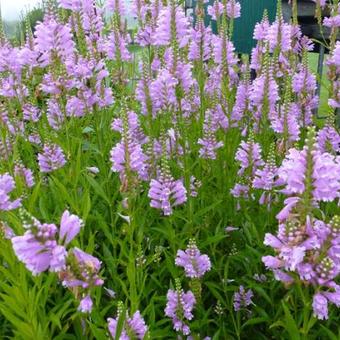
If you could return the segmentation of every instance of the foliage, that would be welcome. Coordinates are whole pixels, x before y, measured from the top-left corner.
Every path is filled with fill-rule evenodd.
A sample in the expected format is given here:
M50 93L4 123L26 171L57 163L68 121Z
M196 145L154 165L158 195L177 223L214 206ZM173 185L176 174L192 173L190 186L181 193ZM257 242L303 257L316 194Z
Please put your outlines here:
M336 43L337 23L332 24L328 78L327 122L319 130L314 125L313 110L317 107L316 78L307 65L311 42L301 34L296 23L284 23L279 9L276 21L270 24L266 18L256 26L255 37L258 42L251 59L239 60L228 37L232 36L233 22L240 14L239 4L233 0L225 1L207 11L218 23L219 34L214 36L204 24L203 2L198 0L196 28L184 15L182 2L164 1L136 1L134 12L139 25L131 47L121 1L106 1L111 18L104 22L104 9L90 1L59 0L57 9L49 3L42 21L39 8L29 15L31 24L40 20L33 33L25 30L25 42L16 49L1 35L0 96L0 217L2 234L0 240L0 333L2 338L33 339L123 339L131 338L172 339L176 337L198 339L268 339L336 339L340 337L338 308L330 303L327 320L320 320L312 301L315 294L339 292L339 263L335 261L333 277L322 283L315 268L312 279L301 279L297 266L326 257L322 249L339 243L336 231L330 236L329 227L339 212L340 182L339 133L334 124L334 113L339 104L340 44ZM299 225L291 249L307 239L307 224L323 223L328 231L326 246L321 242L305 251L295 267L264 239L293 221ZM277 271L265 269L262 258L271 253L279 258L282 271L290 276L288 282L278 282ZM331 7L331 18L338 18L336 0ZM250 68L255 69L255 79L251 77Z

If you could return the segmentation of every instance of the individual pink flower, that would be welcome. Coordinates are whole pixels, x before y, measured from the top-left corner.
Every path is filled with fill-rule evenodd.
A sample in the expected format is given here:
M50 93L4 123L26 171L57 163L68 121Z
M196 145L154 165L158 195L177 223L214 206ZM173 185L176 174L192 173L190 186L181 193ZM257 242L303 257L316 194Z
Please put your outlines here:
M68 210L65 210L61 218L59 236L60 240L62 240L65 245L66 245L72 241L79 233L82 226L83 226L83 222L79 217L75 215L71 215Z
M92 311L93 306L93 302L90 296L88 295L86 295L80 302L78 309L78 311L82 312L83 313L88 313Z

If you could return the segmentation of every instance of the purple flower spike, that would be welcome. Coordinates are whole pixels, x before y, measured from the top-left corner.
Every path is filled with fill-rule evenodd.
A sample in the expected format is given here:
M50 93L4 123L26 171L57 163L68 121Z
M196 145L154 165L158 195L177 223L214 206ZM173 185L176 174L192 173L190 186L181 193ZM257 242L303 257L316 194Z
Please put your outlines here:
M235 19L240 17L241 15L241 7L240 3L235 0L231 0L227 2L226 8L226 12L227 16L231 19Z
M318 132L317 140L319 148L322 153L326 152L333 153L339 153L340 151L340 134L334 127L330 125L326 125L325 127Z
M181 6L175 6L175 1L173 3L174 5L165 7L161 10L158 18L156 30L155 31L153 45L166 45L170 44L172 39L176 38L181 48L187 45L188 41L189 41L190 23L183 10ZM172 32L171 27L174 27L174 32ZM173 33L176 36L172 36Z
M128 319L128 324L131 330L133 330L134 334L136 335L137 339L143 339L147 331L147 327L144 320L141 315L139 311L135 312L132 318Z
M20 163L15 165L15 169L14 170L15 176L18 176L22 178L28 188L32 188L33 187L35 183L33 173L34 172L30 169L25 167L21 164Z
M228 121L224 115L225 114L217 109L216 108L216 112L208 110L205 115L205 119L203 129L203 138L198 139L198 144L201 145L199 152L200 157L208 159L216 159L216 150L223 147L224 143L220 141L218 142L215 135L218 129L218 127L221 121L220 117L221 118L226 120L226 126L228 126Z
M186 276L190 278L201 278L205 273L211 269L211 263L208 255L203 254L202 256L194 240L190 240L189 244L186 250L178 250L177 255L175 262L176 265L184 268Z
M213 20L217 21L223 12L224 8L223 4L220 1L216 0L215 0L213 4L214 5L209 5L207 9L208 13L211 17Z
M133 339L137 339L140 340L144 339L146 333L147 333L148 329L143 318L140 313L140 311L136 311L131 318L127 316L121 333L119 339L130 340L130 336L133 336ZM121 312L119 311L116 319L110 318L108 320L108 325L109 331L112 337L115 338L116 334L119 316Z
M108 318L108 328L111 335L114 340L116 337L117 328L118 322L118 316L116 319L112 318ZM130 338L127 334L124 328L121 332L120 337L119 335L119 340L130 340Z
M242 285L239 287L239 291L234 293L234 309L235 311L239 311L243 308L245 308L253 303L251 299L253 297L253 293L251 289L250 288L247 292Z
M150 206L154 208L162 209L163 213L167 216L172 214L172 207L183 204L187 199L186 190L183 184L182 180L175 180L170 176L164 176L160 175L158 179L152 179L150 183L150 187L149 191L148 196L151 199Z
M40 110L35 106L34 106L31 104L25 104L23 107L23 118L25 121L38 122L40 118L41 114Z
M127 112L126 107L122 108L122 118L115 119L112 124L112 129L119 131L122 135L121 141L114 146L111 151L111 155L110 159L112 163L111 171L120 172L120 177L122 184L135 184L131 177L137 175L140 180L148 180L148 166L147 162L148 158L144 152L142 147L146 142L147 140L140 127L137 114L132 111Z
M65 117L57 100L53 99L48 100L47 117L49 124L53 129L58 130L61 128Z
M236 153L235 159L240 162L240 169L237 175L242 176L247 169L251 170L251 175L254 175L257 168L263 165L263 162L261 156L261 146L257 143L255 143L251 135L249 142L242 141Z
M190 335L190 327L186 324L186 320L192 320L193 316L192 311L196 303L195 295L190 291L185 293L182 289L178 280L176 280L176 290L168 290L167 297L167 304L165 310L165 315L171 318L173 323L173 326L176 331L181 332L185 335Z
M158 74L157 78L150 84L150 97L152 101L152 105L155 112L163 109L167 109L175 106L177 101L176 96L176 85L178 84L178 80L166 69L161 69Z
M118 14L123 17L126 13L125 5L124 2L115 0L107 0L105 6L107 10L113 13Z
M290 149L287 157L283 162L278 174L280 178L286 186L284 193L292 195L300 195L305 194L305 190L309 190L308 195L311 195L314 200L320 202L320 201L329 202L334 200L340 196L340 179L339 175L340 171L340 165L332 155L327 153L321 153L315 141L315 131L311 128L308 133L308 139L307 144L301 151L296 149ZM312 183L307 189L305 183L310 181Z
M52 64L55 57L59 58L60 60L64 62L69 59L73 59L75 50L75 44L72 39L72 35L71 28L68 24L65 25L58 22L53 18L46 15L44 21L39 23L36 27L35 34L35 47L38 52L40 52L39 62L42 68Z
M66 161L65 156L62 149L57 145L45 145L43 149L43 152L38 154L38 159L40 170L40 171L44 173L48 173L61 168L66 164Z
M15 200L16 201L11 201L9 193L10 194L15 188L15 183L13 177L11 176L7 173L0 175L0 211L2 210L7 211L11 210L16 209L21 206L21 200L20 198Z

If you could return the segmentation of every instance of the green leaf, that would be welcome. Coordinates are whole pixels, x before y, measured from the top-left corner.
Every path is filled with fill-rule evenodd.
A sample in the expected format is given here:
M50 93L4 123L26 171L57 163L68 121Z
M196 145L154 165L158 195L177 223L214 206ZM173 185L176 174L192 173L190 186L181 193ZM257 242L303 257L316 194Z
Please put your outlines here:
M40 193L41 181L39 181L35 186L33 191L32 193L29 197L28 204L28 211L32 212L34 211L34 207L38 198Z
M99 196L105 200L110 207L111 207L111 202L110 200L104 191L101 185L99 185L97 181L90 176L88 175L86 175L86 177L88 181L98 196Z
M253 318L249 320L242 325L242 328L244 328L251 325L254 325L262 323L268 322L269 319L265 317L255 317L257 318Z
M321 327L327 335L328 336L330 340L339 340L339 337L336 335L329 329L323 325L322 324L320 325Z
M119 340L120 338L120 336L123 330L124 324L125 323L126 313L125 309L124 307L121 313L120 313L116 329L115 340Z
M285 328L289 334L291 338L291 339L298 340L300 339L300 335L298 327L288 308L284 302L282 300L282 304L285 315Z
M107 340L106 331L97 327L97 326L92 323L89 323L90 328L96 340Z

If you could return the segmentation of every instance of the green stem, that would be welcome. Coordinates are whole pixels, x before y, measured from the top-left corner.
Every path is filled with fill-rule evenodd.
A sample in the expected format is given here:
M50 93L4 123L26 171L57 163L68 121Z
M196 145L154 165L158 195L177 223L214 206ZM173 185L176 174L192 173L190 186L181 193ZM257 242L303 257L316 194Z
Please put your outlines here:
M305 340L309 339L309 336L308 336L311 323L311 318L310 303L304 292L302 285L303 284L299 281L297 285L299 295L302 301L303 305L303 323L301 331L302 335L302 339L306 339Z
M138 298L136 282L136 275L137 271L136 271L135 248L134 239L135 223L135 219L133 205L133 198L129 194L129 212L130 222L128 230L128 236L130 249L129 250L129 260L128 268L129 290L130 290L129 294L131 306L131 312L134 313L138 308Z

